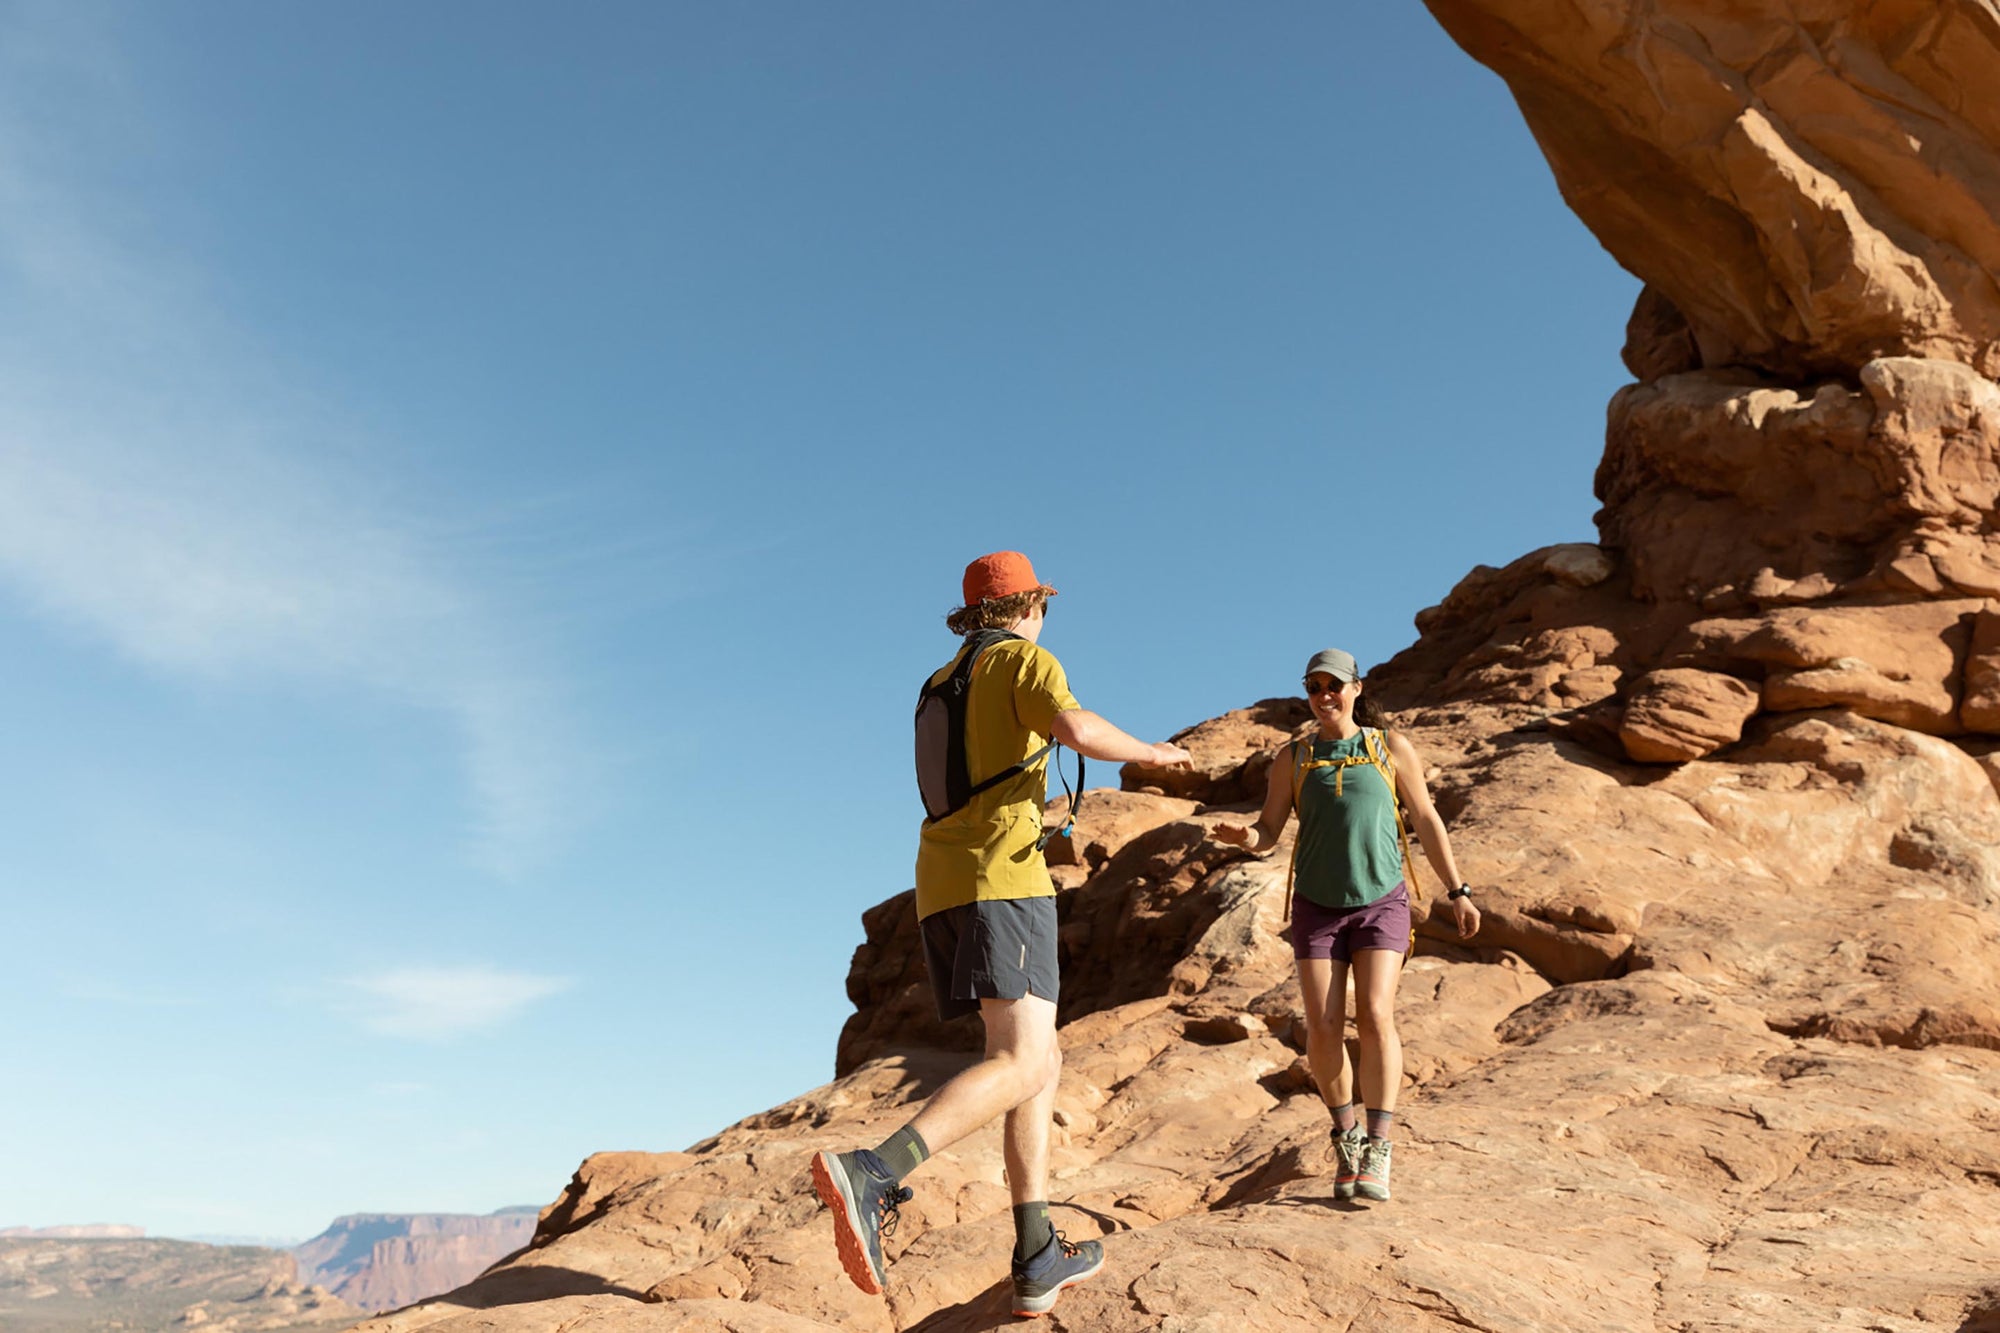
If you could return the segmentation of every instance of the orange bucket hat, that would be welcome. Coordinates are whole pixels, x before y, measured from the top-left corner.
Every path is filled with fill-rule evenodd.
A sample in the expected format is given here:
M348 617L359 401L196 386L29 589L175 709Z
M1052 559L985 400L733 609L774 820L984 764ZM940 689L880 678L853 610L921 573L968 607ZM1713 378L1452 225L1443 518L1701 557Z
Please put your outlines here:
M982 602L1019 593L1038 590L1050 596L1056 595L1057 590L1041 583L1026 555L1016 551L1001 551L982 556L970 563L965 569L962 587L965 606L973 606Z

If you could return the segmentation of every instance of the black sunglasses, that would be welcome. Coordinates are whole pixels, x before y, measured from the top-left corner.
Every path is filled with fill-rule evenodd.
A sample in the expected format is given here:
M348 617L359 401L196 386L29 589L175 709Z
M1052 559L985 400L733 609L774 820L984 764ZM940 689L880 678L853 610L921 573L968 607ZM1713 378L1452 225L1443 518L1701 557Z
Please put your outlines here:
M1331 692L1338 692L1347 683L1331 677L1323 678L1308 678L1302 683L1308 695Z

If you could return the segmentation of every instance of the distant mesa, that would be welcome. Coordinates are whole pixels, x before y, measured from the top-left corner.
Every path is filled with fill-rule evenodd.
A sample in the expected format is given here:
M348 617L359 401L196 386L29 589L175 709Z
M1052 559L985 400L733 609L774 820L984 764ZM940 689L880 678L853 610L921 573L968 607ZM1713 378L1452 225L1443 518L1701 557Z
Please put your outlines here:
M534 1232L537 1211L534 1207L506 1208L489 1215L449 1214L355 1214L337 1218L324 1232L294 1249L301 1283L323 1286L344 1302L371 1311L388 1310L413 1303L463 1285L506 1256L526 1246Z
M0 1329L31 1328L36 1333L109 1328L136 1330L200 1327L206 1333L274 1333L343 1327L368 1314L409 1305L464 1285L529 1242L536 1224L537 1209L522 1206L487 1214L355 1214L337 1218L323 1233L296 1247L148 1239L140 1226L100 1224L0 1228Z

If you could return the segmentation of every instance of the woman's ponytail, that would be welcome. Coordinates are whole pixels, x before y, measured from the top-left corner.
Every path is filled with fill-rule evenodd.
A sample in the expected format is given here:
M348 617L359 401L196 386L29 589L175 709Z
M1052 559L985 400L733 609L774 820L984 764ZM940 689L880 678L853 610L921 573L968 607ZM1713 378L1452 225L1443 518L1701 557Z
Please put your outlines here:
M1381 730L1387 728L1388 723L1386 716L1374 700L1371 693L1364 689L1353 705L1352 714L1354 721L1361 726Z

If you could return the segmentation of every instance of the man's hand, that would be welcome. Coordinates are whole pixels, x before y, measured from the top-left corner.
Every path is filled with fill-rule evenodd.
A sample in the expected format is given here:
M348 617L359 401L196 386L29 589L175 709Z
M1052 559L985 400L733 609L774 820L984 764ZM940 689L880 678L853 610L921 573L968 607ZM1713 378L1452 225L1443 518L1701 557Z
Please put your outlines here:
M1469 939L1476 935L1480 925L1481 914L1468 895L1452 901L1449 905L1452 909L1458 934L1461 939Z
M1166 743L1149 744L1125 732L1089 710L1078 708L1062 711L1054 716L1051 737L1078 754L1090 759L1160 768L1185 768L1193 766L1191 756L1181 747Z

